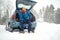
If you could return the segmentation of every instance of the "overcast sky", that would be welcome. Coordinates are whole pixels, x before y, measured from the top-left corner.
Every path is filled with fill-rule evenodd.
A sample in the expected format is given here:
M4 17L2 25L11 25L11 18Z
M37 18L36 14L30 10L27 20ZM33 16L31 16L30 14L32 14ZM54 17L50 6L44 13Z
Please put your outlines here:
M46 7L47 5L51 6L49 5L52 4L54 5L55 9L60 8L60 0L33 0L37 2L37 3L34 8L38 11L40 7L41 10L42 7Z
M47 5L53 4L56 10L57 8L60 8L60 0L33 0L37 2L37 4L34 6L34 8L39 13L39 11L42 7L46 7ZM8 3L12 5L13 10L15 10L15 7L16 5L15 5L15 2L16 0L6 0L4 1L5 3L4 4L7 4L7 2L5 2L5 1L10 1ZM1 1L1 0L0 0ZM9 3L10 2L10 3Z

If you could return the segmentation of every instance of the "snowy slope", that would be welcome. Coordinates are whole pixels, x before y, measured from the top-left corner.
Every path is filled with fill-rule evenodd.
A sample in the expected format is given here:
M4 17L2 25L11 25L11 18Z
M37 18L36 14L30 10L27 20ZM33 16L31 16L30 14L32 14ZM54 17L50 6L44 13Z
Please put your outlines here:
M5 30L5 26L4 25L0 25L0 40L60 40L60 24L56 24L43 22L37 22L37 26L35 32L36 33L30 33L30 34L26 32L27 33L22 34L24 33L14 32L12 33Z

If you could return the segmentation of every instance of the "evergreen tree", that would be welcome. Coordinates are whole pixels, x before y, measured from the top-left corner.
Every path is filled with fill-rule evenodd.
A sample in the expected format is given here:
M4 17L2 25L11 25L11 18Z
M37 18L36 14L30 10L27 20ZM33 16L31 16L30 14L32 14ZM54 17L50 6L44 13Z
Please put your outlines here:
M48 22L49 16L48 12L49 14L49 7L47 6L45 10L44 17L44 21Z
M54 22L54 7L51 3L49 10L49 14L48 12L49 16L49 22Z
M60 9L59 7L56 11L55 15L55 19L56 21L54 22L59 23L60 23Z

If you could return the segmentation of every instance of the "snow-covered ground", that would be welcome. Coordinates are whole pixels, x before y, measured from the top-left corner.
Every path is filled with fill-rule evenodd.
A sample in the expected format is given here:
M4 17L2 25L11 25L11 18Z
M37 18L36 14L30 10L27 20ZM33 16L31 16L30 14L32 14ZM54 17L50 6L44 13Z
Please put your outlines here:
M49 23L45 22L39 22L38 20L37 25L35 32L36 33L27 33L27 32L23 34L24 33L14 32L12 33L5 30L5 26L4 25L0 25L0 40L60 40L60 24Z

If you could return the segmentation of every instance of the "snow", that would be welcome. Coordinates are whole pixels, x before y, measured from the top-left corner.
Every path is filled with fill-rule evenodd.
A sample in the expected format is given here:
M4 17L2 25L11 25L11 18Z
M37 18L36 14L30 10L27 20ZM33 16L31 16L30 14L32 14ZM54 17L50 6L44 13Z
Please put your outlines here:
M37 21L37 26L35 32L36 33L29 33L25 32L23 35L23 33L15 32L11 33L11 32L5 30L6 25L5 27L5 25L0 25L0 40L60 40L60 24L49 23L45 22Z

